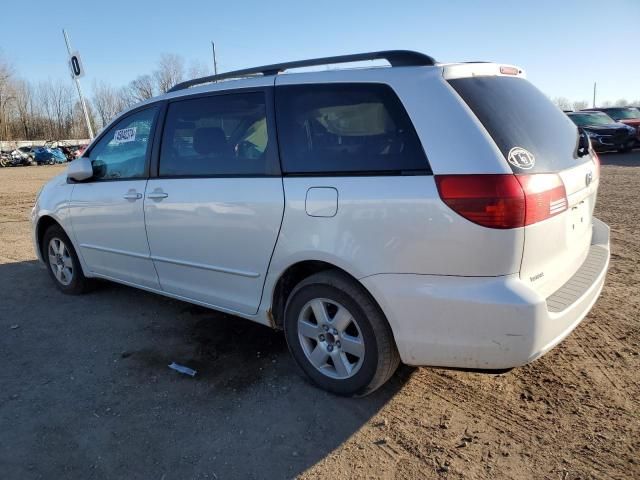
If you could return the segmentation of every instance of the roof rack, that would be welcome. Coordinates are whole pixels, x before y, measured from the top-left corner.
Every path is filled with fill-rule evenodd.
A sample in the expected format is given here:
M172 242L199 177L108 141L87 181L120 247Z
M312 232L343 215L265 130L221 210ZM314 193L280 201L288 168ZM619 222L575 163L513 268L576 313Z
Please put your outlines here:
M289 69L314 66L347 63L374 60L387 60L392 67L407 66L430 66L435 65L435 60L428 55L413 51L405 50L389 50L356 54L317 58L269 65L221 73L221 74L202 77L178 83L167 92L172 92L188 88L196 85L213 82L220 80L258 75L276 75Z

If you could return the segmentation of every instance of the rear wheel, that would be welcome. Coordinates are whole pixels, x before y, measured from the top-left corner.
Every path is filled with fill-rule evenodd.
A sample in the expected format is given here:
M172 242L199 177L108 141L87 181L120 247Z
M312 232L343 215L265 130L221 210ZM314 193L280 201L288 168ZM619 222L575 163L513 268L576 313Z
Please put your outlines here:
M290 350L296 362L314 383L324 389L340 395L352 396L369 394L386 382L399 366L399 357L391 330L381 310L363 287L346 275L337 271L328 271L315 274L302 281L290 295L285 311L285 333Z
M84 276L76 253L70 240L62 228L57 225L53 225L47 229L43 238L42 249L43 257L47 265L47 268L58 289L67 294L80 294L86 292L90 286L90 281Z

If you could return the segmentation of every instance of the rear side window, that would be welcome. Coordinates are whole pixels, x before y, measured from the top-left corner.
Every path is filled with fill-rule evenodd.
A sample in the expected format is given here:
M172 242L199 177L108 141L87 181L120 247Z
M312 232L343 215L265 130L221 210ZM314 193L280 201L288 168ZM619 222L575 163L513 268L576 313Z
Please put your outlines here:
M590 160L589 156L577 157L578 137L577 126L541 92L529 82L521 78L496 76L453 79L448 81L468 105L492 137L515 173L533 172L537 173L555 172L576 166ZM532 156L522 154L522 149L526 150Z
M162 141L159 166L159 175L165 176L268 175L272 172L273 155L271 155L264 93L259 92L249 93L218 95L171 102L166 117Z
M286 174L310 174L363 173L368 174L429 173L429 167L424 152L406 111L389 86L376 84L332 84L280 86L276 88L276 113L282 165Z

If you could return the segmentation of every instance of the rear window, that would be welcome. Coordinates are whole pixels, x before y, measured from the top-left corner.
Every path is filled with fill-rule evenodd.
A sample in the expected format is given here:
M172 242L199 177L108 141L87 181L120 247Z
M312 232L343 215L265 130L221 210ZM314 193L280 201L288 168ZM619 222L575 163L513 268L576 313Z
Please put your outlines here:
M278 86L276 94L278 132L283 172L291 174L377 174L428 173L429 167L424 152L406 111L390 87L378 84L325 84L319 85Z
M448 81L468 105L487 130L509 163L514 173L534 173L555 172L576 166L589 160L589 156L577 157L578 131L574 123L541 92L529 82L521 78L494 76L455 79Z

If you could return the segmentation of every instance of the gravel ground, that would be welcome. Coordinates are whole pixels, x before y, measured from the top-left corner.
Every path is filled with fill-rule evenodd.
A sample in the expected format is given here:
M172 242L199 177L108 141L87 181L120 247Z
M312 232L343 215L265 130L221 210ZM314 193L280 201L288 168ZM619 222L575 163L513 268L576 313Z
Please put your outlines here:
M604 156L597 215L612 227L613 258L603 295L586 320L566 341L540 360L500 376L423 368L401 368L389 384L364 400L336 398L309 385L296 370L281 334L250 322L107 282L90 294L78 298L60 295L33 255L27 216L39 186L64 167L0 168L0 429L0 476L7 479L66 478L224 479L229 478L515 478L583 479L594 478L640 478L640 337L639 320L640 244L640 151L630 154ZM193 379L166 368L173 361L190 365L200 372Z

